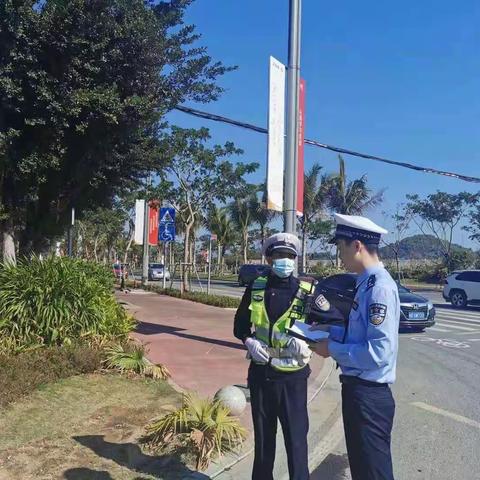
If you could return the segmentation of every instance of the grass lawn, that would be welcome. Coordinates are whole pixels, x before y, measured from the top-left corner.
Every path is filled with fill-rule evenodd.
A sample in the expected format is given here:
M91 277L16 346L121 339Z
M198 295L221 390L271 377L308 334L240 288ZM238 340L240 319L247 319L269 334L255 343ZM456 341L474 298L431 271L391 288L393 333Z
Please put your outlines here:
M51 480L56 479L79 480L116 480L179 479L190 471L178 460L170 456L156 456L140 448L138 440L144 432L145 425L151 420L181 405L181 396L170 387L166 382L127 377L114 374L91 374L72 377L43 387L20 401L0 411L0 480Z

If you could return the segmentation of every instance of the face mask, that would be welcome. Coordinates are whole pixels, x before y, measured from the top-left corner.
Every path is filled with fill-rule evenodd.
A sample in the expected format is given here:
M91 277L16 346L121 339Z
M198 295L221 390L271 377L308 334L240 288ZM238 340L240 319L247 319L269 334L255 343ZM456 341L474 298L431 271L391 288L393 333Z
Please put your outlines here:
M293 273L295 265L295 260L288 258L277 259L273 260L272 269L275 274L281 278L285 278L289 276Z

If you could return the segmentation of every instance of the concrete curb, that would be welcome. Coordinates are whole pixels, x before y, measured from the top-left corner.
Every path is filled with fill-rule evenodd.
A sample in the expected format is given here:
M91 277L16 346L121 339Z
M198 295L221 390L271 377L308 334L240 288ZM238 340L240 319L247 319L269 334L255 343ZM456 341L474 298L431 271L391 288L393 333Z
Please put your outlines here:
M325 401L321 402L320 408L311 404L319 396L331 379L332 375L335 371L335 364L331 359L327 359L316 377L309 385L309 392L308 405L311 405L310 419L315 428L312 428L309 437L317 438L317 442L309 441L310 466L313 471L335 445L328 446L327 440L318 443L318 438L322 438L335 427L339 416L339 408L340 398L337 394L329 396L328 407ZM236 479L241 480L249 478L251 474L249 465L244 464L254 451L253 437L250 437L240 453L225 456L216 463L212 464L205 473L195 472L183 478L187 480L213 479L224 480ZM286 456L278 451L276 465L274 477L284 480L288 479L287 467ZM277 445L279 450L283 449L283 436L279 427ZM244 475L239 474L238 470L248 470L248 474ZM318 437L320 430L323 437Z

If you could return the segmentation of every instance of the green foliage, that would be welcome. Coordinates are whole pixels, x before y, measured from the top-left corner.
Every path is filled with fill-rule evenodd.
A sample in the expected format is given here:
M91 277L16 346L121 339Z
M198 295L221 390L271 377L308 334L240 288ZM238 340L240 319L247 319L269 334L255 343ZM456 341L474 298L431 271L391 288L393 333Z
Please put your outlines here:
M367 210L376 206L383 200L383 190L374 194L368 186L366 174L359 179L348 182L345 167L345 163L341 155L339 155L339 173L332 181L328 193L328 200L329 206L333 212L350 215L360 215Z
M165 289L150 285L145 289L161 294L205 304L208 305L225 308L238 308L241 299L232 297L219 295L208 294L200 292L185 292L182 294L178 289Z
M318 277L322 279L329 277L336 274L345 273L345 270L341 268L337 268L337 267L331 264L324 264L319 262L311 268L311 273Z
M80 338L92 341L115 337L124 338L133 328L134 322L117 302L113 294L113 278L110 270L104 266L86 261L55 257L49 257L43 260L37 257L21 260L17 266L0 265L0 345L6 349L19 350L41 345L69 344Z
M57 346L40 348L13 355L4 353L0 354L0 407L3 407L38 388L39 386L78 374L82 374L94 372L100 368L104 359L104 351L97 347L81 343L68 346Z
M161 379L165 380L171 376L169 371L165 366L153 363L147 358L144 346L137 343L124 345L120 344L112 346L106 350L106 367L117 369L122 373L131 372L144 376L148 376L157 379Z
M68 210L73 204L79 211L109 204L120 190L135 187L148 171L158 168L167 160L161 148L159 132L164 128L164 114L177 105L189 100L202 103L217 99L223 90L216 85L216 79L231 69L211 60L205 48L194 45L199 38L194 26L185 24L184 14L191 1L158 2L138 0L79 0L63 1L5 0L0 3L0 103L2 107L2 121L0 125L0 171L1 211L19 229L22 251L38 250L51 238L61 233L68 220Z
M193 394L187 394L184 398L184 407L170 413L148 425L146 429L146 434L143 441L153 448L163 448L175 444L180 447L185 446L194 452L196 457L196 470L203 470L208 467L212 458L216 454L221 455L233 450L246 438L246 431L236 418L230 416L229 410L219 401L201 398Z
M462 228L471 234L469 236L470 239L480 243L480 203L477 201L472 209L469 213L468 218L468 224Z

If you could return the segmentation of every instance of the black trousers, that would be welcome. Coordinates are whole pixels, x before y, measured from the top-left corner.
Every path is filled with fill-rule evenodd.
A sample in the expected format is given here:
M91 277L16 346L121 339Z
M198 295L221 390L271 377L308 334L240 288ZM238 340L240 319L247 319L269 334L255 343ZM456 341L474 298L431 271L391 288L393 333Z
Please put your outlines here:
M389 385L349 382L342 381L342 405L345 435L350 466L352 476L352 480L394 480L391 454L391 434L395 409L395 404Z
M309 426L307 408L307 378L297 377L282 381L265 378L249 380L251 403L255 440L255 453L252 480L273 480L273 470L275 457L277 425L278 418L282 427L287 455L290 480L309 480L307 436Z

